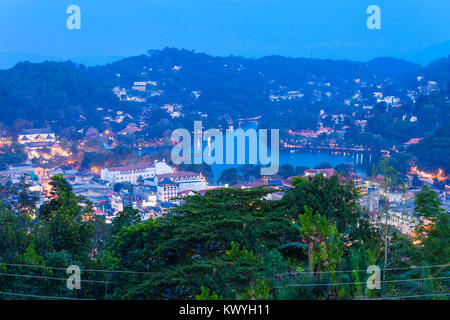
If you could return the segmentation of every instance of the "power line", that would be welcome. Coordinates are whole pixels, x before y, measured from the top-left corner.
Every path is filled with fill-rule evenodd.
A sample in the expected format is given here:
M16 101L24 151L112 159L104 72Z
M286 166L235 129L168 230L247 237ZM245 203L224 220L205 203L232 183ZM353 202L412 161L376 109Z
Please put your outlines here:
M308 274L318 274L341 273L363 272L367 272L367 269L362 269L360 270L346 270L326 271L322 271L314 272L310 271L294 272L289 272L278 274L276 275L285 275ZM88 272L118 273L141 274L160 274L164 272L149 272L143 271L121 270L116 270L94 269L81 269L81 271ZM380 271L394 271L398 270L419 269L428 268L449 267L450 264L440 264L442 265L420 266L403 267L393 268L380 268ZM28 267L48 269L59 270L67 270L67 268L57 267L52 267L35 265L25 264L18 264L4 263L0 262L0 265L12 266L23 267Z
M359 299L362 300L385 300L402 299L412 298L429 297L433 297L442 296L442 297L450 295L450 293L445 293L443 294L431 294L419 295L401 296L385 297L375 298Z
M114 270L94 269L81 269L81 271L88 272L93 272L114 273L120 273L141 274L160 274L164 272L148 272L142 271L122 270ZM12 266L21 267L29 267L46 269L55 270L67 270L67 268L57 267L52 267L35 265L23 264L18 264L4 263L0 262L0 265Z
M0 294L6 295L19 296L29 297L36 298L52 299L71 300L95 300L93 299L88 299L74 298L55 296L48 296L36 295L19 293L5 292L1 292L0 290Z
M346 270L324 271L319 271L315 272L311 271L291 272L281 273L276 275L286 275L307 274L321 274L338 273L342 273L363 272L367 272L367 269L362 269L358 270ZM415 269L432 268L445 267L449 267L450 265L450 264L446 264L442 265L420 266L403 267L393 268L380 268L380 271L391 271L402 270Z
M288 287L303 287L324 286L328 286L345 285L349 285L366 284L366 282L343 282L341 283L328 283L322 284L324 283L308 284L289 284L284 286L278 287L274 287L278 289ZM437 280L450 279L450 277L438 277L434 278L430 277L432 278L411 279L389 280L382 280L377 282L382 283L387 283L406 282L422 281L431 280Z
M19 293L5 292L0 292L0 294L6 295L19 296L48 299L70 300L96 300L94 299L79 298L75 298L56 296L50 296L36 295ZM404 296L386 297L376 298L358 299L361 300L383 300L404 299L410 298L431 297L437 297L442 296L440 297L449 296L450 294L450 293L447 293L443 294L434 294L416 295Z
M54 280L58 280L67 281L67 278L62 278L43 276L34 275L20 274L0 273L0 276L19 277L32 278L47 279ZM96 280L86 280L80 279L76 281L78 281L83 282L96 283L107 284L114 283L118 283L120 282L115 282Z
M4 263L0 262L0 265L12 266L21 267L28 267L41 268L45 269L60 270L67 270L67 268L57 267L51 267L36 265L18 264Z

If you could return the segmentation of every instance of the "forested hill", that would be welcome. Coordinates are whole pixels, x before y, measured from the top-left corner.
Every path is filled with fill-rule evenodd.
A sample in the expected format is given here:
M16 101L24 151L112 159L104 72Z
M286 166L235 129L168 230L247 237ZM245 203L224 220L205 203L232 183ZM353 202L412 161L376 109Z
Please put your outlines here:
M88 74L87 68L82 65L77 65L70 62L44 62L39 64L29 63L20 63L8 70L0 71L0 106L1 112L0 121L10 125L19 119L32 122L34 126L56 125L69 126L77 124L94 125L102 118L94 112L98 106L111 105L117 103L116 98L108 86Z
M154 90L159 91L160 95L148 96L146 105L161 105L165 103L177 103L183 105L183 114L200 111L208 113L208 120L216 119L228 113L232 118L260 115L275 122L281 127L297 129L306 128L314 129L317 123L317 114L320 109L335 113L349 111L343 100L359 92L368 104L376 104L372 89L381 83L386 94L400 95L414 85L417 76L421 74L432 81L434 76L447 84L449 77L449 59L440 59L424 69L418 65L401 60L389 58L380 58L367 62L338 61L270 56L257 59L249 59L235 56L217 57L185 50L166 48L143 55L124 59L107 65L88 68L70 62L21 63L11 69L0 71L0 107L2 111L0 121L12 128L14 121L20 119L31 121L34 127L45 125L56 127L75 126L79 128L98 125L101 121L102 112L97 110L98 106L113 109L118 106L137 117L144 105L120 102L111 91L116 86L130 90L135 81L150 81L156 83ZM299 93L303 99L272 101L269 97L286 96L290 92ZM193 92L198 92L200 96L194 97Z
M343 97L354 93L359 87L353 80L358 79L369 84L386 81L393 91L409 86L420 69L418 65L401 60L389 58L379 58L366 63L360 62L323 60L302 58L290 58L278 56L270 56L257 59L248 59L234 56L226 57L215 57L190 51L167 48L160 51L152 51L147 55L128 58L108 65L90 68L90 73L113 86L129 87L133 81L154 81L158 83L158 88L163 90L168 101L177 102L188 108L191 104L193 109L206 112L212 117L219 117L225 113L235 116L245 116L266 115L270 118L277 117L277 112L291 107L282 103L273 104L268 99L270 95L278 96L290 91L300 91L304 96L305 116L310 112L315 115L319 107L315 102L332 106L336 109L343 106ZM330 87L331 96L316 97L318 86ZM191 91L201 92L199 99L193 100Z
M427 170L434 171L438 168L442 169L446 172L450 172L450 123L447 122L447 124L438 129L433 135L423 139L418 145L413 145L408 149L417 159L416 163L422 168Z
M427 77L443 83L447 83L447 88L449 87L448 85L450 81L450 55L446 58L444 58L436 60L430 63L428 67L424 69L424 75Z
M215 57L205 54L181 49L167 48L163 50L148 51L148 54L124 59L110 64L90 68L90 72L106 81L114 79L117 84L133 79L146 68L152 68L148 72L157 79L164 78L178 80L181 84L199 86L215 83L221 83L225 80L247 81L251 80L257 83L269 81L277 81L279 85L296 86L303 84L308 81L324 79L331 81L352 81L355 77L369 82L373 77L382 79L389 78L396 81L405 79L413 75L421 69L419 65L395 58L379 58L366 62L356 62L344 60L329 60L302 58L295 58L279 56L269 56L256 59L244 58L235 56L223 57ZM181 66L180 72L174 72L173 66ZM122 75L117 79L116 74Z

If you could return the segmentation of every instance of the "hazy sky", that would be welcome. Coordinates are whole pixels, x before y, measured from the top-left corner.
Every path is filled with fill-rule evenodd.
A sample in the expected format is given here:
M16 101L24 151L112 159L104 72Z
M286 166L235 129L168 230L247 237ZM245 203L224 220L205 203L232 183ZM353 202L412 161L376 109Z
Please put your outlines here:
M378 56L406 56L430 46L450 40L450 0L145 0L0 0L0 52L13 52L66 58L70 57L96 55L107 56L127 56L143 53L150 49L161 49L167 46L190 49L215 55L242 55L248 57L256 57L273 54L322 58L365 60ZM367 7L373 4L380 6L382 15L382 30L370 30L366 27ZM74 3L81 8L81 30L68 30L66 26L67 15L66 8Z

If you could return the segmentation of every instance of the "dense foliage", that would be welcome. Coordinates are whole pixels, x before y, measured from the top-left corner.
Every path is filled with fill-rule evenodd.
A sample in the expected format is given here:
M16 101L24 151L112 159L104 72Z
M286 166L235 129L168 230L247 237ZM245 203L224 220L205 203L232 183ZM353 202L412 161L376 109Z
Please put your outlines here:
M417 229L417 240L393 233L389 245L391 271L387 275L388 282L382 284L381 290L368 290L365 284L366 274L365 269L370 265L378 265L383 268L383 243L378 229L367 224L367 218L357 203L358 196L350 184L335 177L328 180L318 176L297 180L281 201L265 200L276 190L264 188L210 190L204 195L194 195L183 199L183 203L161 218L141 222L137 211L127 206L110 226L100 217L93 216L88 202L72 193L70 186L59 176L54 176L52 183L51 199L39 211L35 219L25 211L17 213L0 206L0 266L2 277L0 291L52 297L111 299L349 299L361 297L392 296L448 292L448 281L439 279L448 274L448 267L434 268L448 262L448 216L441 211L436 194L425 189L418 195L416 214L428 218L427 229ZM80 290L69 290L66 286L66 267L76 265L82 269ZM418 266L429 265L433 268L409 269L411 263Z

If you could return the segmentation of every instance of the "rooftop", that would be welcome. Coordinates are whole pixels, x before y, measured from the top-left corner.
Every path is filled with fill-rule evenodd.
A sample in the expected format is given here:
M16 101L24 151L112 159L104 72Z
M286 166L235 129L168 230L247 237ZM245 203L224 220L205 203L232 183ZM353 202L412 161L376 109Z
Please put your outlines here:
M330 177L336 174L336 170L332 168L327 168L329 169L311 169L305 170L305 176L312 175L320 173L324 174L326 177Z
M404 145L410 145L417 144L422 140L419 138L411 138L410 140L404 143Z
M27 129L23 130L20 134L22 135L39 134L53 134L52 130L49 128L38 128L36 129Z
M145 164L141 164L128 166L110 167L105 168L109 171L128 171L141 170L149 168L153 168L155 166L152 164L147 163Z
M201 173L199 173L188 171L181 171L179 172L164 174L157 175L158 178L162 180L162 179L169 178L181 178L194 177L198 177L202 176Z

